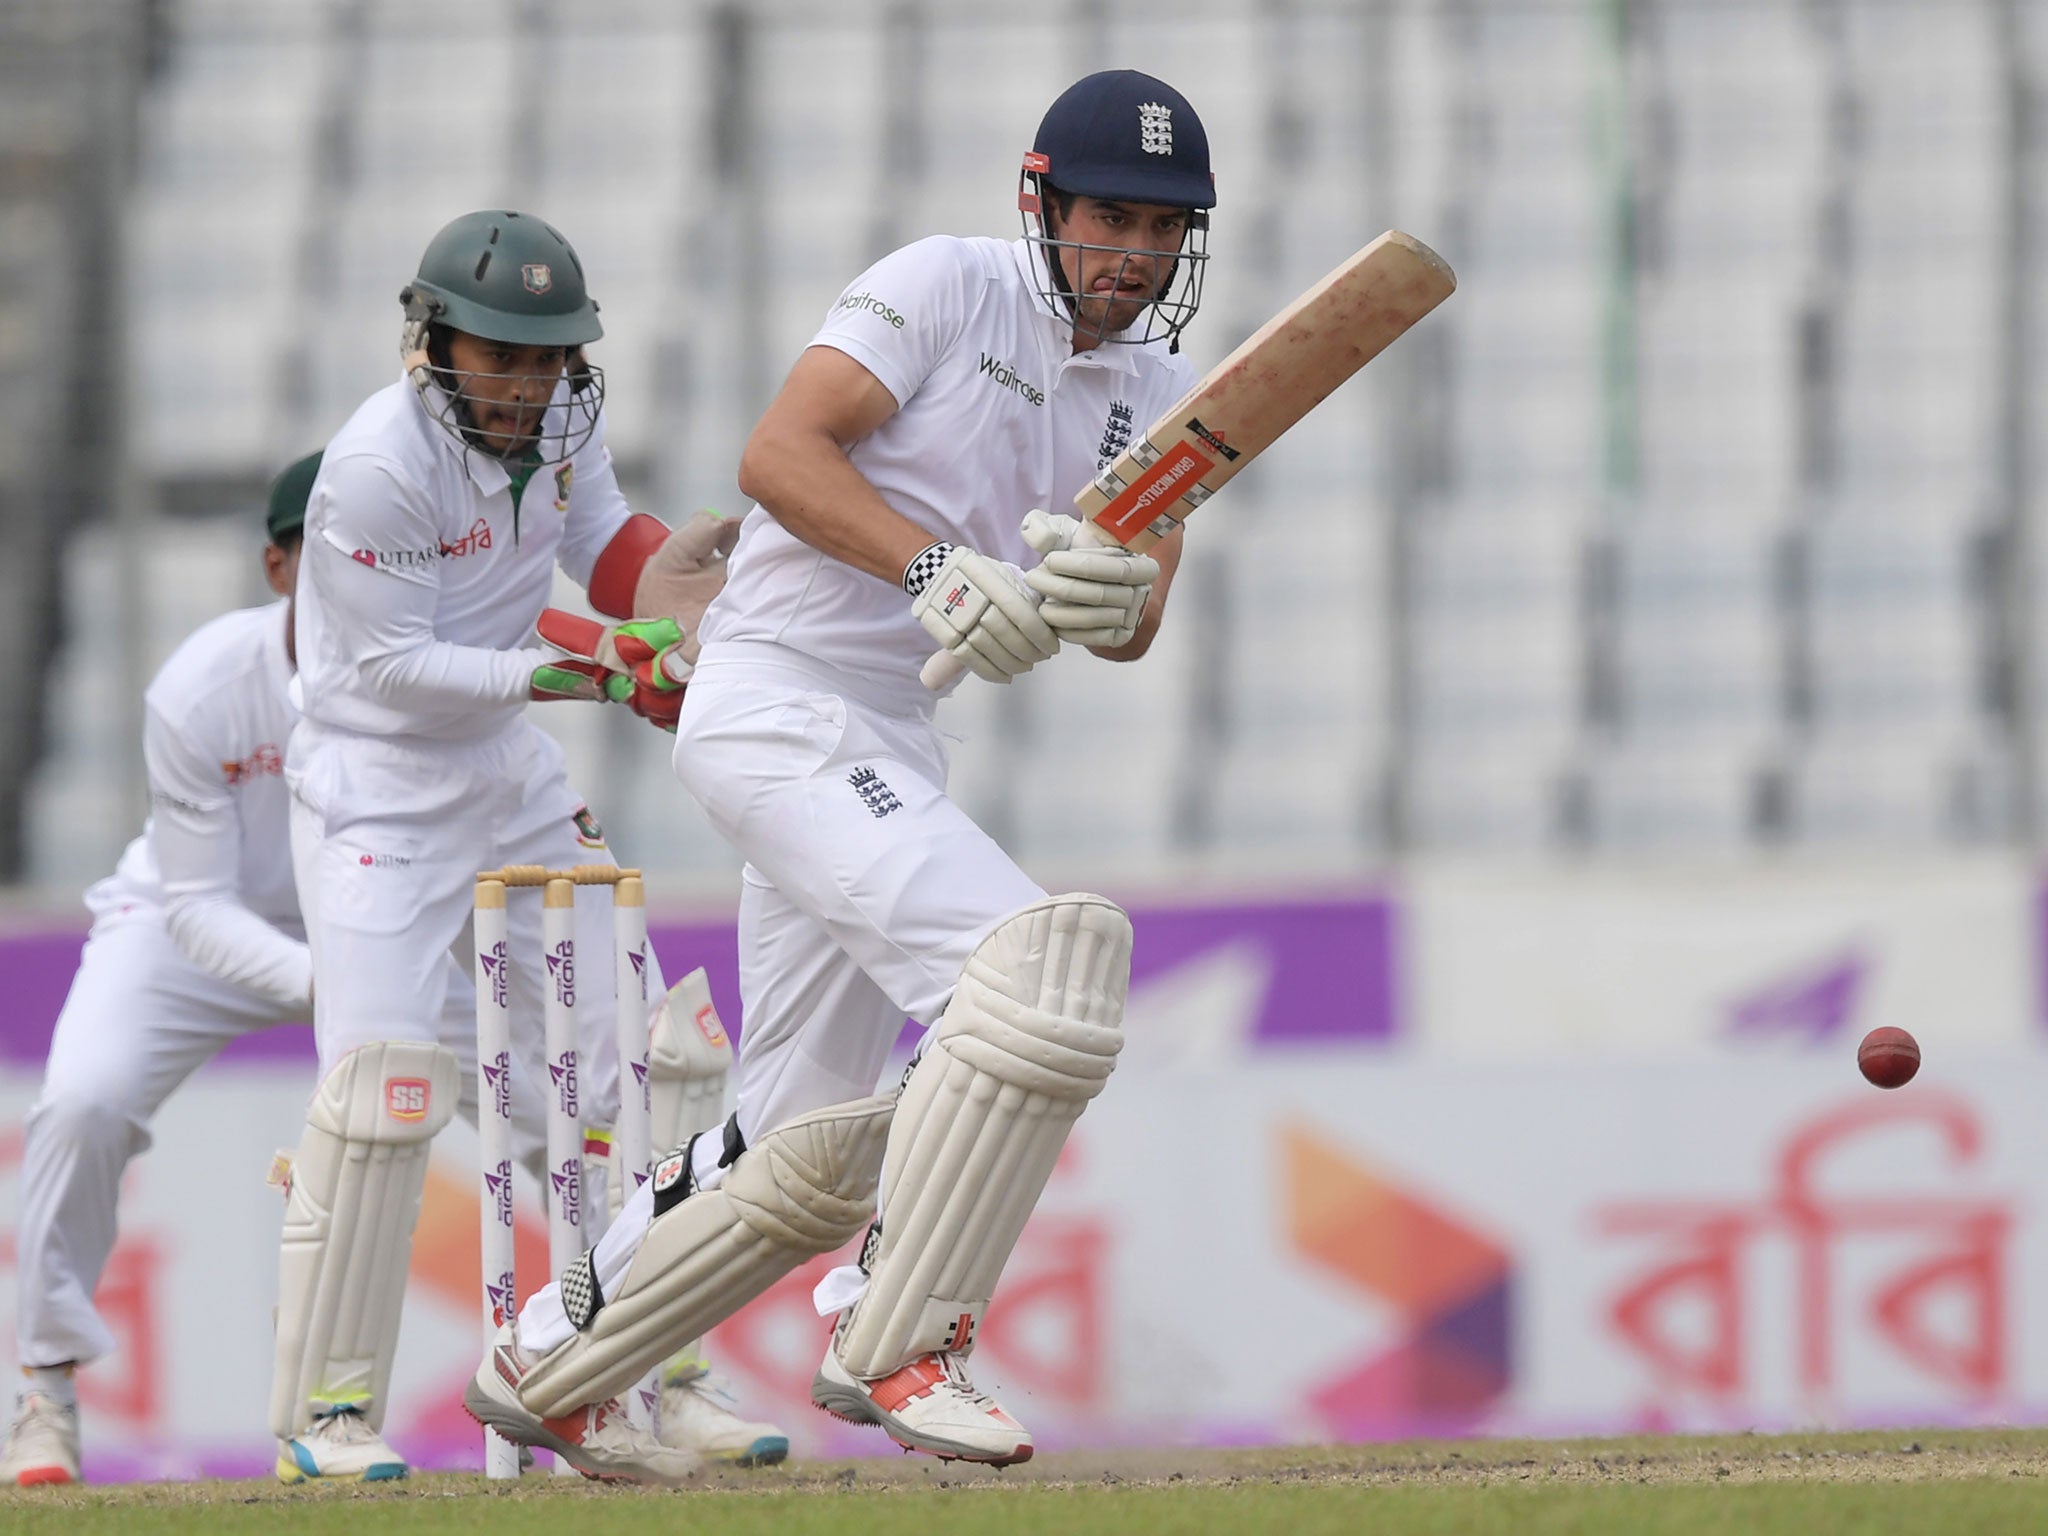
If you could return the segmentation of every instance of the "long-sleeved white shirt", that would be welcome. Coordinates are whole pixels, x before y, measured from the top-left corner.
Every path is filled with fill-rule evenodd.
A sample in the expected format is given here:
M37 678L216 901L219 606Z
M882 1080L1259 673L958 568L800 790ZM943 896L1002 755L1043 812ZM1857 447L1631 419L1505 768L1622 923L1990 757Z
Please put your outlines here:
M312 972L293 876L288 829L288 795L282 775L285 745L298 716L288 696L292 670L285 646L286 602L226 614L199 628L172 653L146 690L144 749L152 809L143 831L126 849L113 875L90 888L85 901L96 917L138 907L158 909L177 946L201 969L290 1011L310 1007Z
M464 447L429 417L412 384L402 379L367 399L329 444L309 502L298 592L299 697L307 719L365 734L461 739L488 736L510 722L527 701L533 669L553 654L530 644L534 624L550 596L555 564L585 587L597 557L630 516L600 430L570 461L537 467L515 500L513 479L502 461Z

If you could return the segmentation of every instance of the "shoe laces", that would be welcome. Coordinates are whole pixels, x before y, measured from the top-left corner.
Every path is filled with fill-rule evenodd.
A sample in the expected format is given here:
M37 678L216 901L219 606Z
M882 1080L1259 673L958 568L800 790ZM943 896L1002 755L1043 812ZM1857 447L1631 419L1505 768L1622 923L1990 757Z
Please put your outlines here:
M615 1397L590 1406L588 1424L582 1439L584 1447L636 1454L644 1449L647 1436L630 1419L621 1400Z
M62 1430L75 1416L77 1410L40 1391L28 1391L19 1395L11 1433L17 1435L36 1429Z
M962 1396L977 1403L992 1402L969 1378L960 1356L952 1351L937 1351L925 1357L937 1365L947 1383Z
M374 1441L380 1438L359 1409L352 1407L341 1407L319 1416L314 1421L313 1428L329 1441L338 1444L362 1444Z
M688 1393L730 1413L737 1414L738 1400L736 1393L725 1379L706 1366L689 1375L670 1380L669 1386Z

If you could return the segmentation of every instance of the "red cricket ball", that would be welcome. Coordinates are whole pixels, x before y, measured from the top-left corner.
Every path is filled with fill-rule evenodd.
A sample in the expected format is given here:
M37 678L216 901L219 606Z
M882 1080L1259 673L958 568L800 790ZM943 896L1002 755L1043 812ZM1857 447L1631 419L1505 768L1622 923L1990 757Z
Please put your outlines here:
M1857 1060L1860 1071L1867 1080L1880 1088L1891 1089L1903 1086L1915 1076L1920 1065L1921 1053L1916 1041L1906 1030L1893 1027L1881 1027L1868 1032L1858 1047Z

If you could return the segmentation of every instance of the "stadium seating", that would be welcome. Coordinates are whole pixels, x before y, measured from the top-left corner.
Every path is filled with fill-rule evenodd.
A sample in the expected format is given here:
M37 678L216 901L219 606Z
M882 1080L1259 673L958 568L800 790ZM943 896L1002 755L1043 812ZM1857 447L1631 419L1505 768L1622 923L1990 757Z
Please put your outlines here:
M1619 55L1570 7L1488 5L1452 25L1415 8L1260 15L1209 8L1162 36L1148 7L998 17L965 2L810 14L608 0L571 23L512 3L378 1L352 13L189 0L169 7L130 222L138 464L151 486L241 486L248 505L272 468L393 376L397 288L432 228L464 206L529 202L578 241L605 311L611 442L625 483L651 511L742 510L730 481L743 434L841 286L890 246L932 229L1011 234L1015 156L1073 56L1130 46L1199 100L1216 150L1220 206L1206 304L1187 350L1204 364L1377 228L1401 223L1440 244L1462 274L1458 298L1204 514L1159 652L1139 672L1068 657L1012 691L969 685L945 708L959 796L1029 858L1374 857L1409 849L1732 851L1784 838L1823 847L1982 834L2012 747L1992 678L2002 620L1984 569L1999 502L2005 141L1990 11L1915 5L1846 8L1827 26L1798 8L1675 4ZM548 716L650 864L716 871L724 856L669 780L640 784L609 719ZM133 691L91 690L43 770L52 785L125 735ZM238 540L180 540L179 580L208 602L243 589ZM1094 782L1155 783L1090 842L1050 812Z

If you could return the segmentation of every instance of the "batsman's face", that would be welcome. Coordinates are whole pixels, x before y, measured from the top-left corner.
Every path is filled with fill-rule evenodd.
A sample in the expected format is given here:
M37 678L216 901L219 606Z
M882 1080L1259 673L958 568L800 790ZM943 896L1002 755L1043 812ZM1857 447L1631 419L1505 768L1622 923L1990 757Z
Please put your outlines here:
M449 364L460 380L459 395L469 429L488 450L506 458L518 458L536 443L544 414L567 367L568 350L562 347L514 344L452 331L449 336Z
M1058 239L1075 244L1057 247L1071 291L1077 296L1075 331L1099 336L1126 331L1164 290L1189 231L1186 209L1076 196L1068 215L1059 221Z

